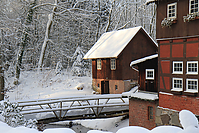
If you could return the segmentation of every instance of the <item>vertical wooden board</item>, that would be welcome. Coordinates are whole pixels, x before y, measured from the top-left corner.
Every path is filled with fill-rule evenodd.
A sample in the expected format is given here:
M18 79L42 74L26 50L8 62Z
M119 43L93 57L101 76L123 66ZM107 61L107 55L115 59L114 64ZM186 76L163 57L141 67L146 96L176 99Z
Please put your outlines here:
M97 65L96 67L97 63L96 65L96 60L93 59L92 62L92 76L93 78L97 78Z

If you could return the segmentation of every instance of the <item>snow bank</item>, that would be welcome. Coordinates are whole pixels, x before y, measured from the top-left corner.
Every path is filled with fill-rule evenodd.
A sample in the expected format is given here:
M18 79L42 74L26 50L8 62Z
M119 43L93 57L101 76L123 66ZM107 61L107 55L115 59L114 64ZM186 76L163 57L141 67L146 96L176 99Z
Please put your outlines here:
M182 110L179 114L179 116L180 122L184 130L178 133L199 133L199 129L198 120L195 115L191 112L187 110Z
M107 132L96 130L91 130L86 133L113 133L111 132Z
M66 128L55 128L53 129L47 129L42 132L44 133L75 133L72 129Z
M194 114L191 112L187 110L182 110L179 114L180 123L182 124L183 128L182 130L181 128L174 126L160 126L153 129L151 131L145 128L136 126L130 126L122 128L121 128L115 133L199 133L198 122L198 121ZM1 132L6 133L75 133L72 129L66 128L61 128L47 129L42 132L35 130L37 129L32 129L25 127L20 127L14 128L10 127L6 124L2 122L0 122L0 126ZM110 133L112 132L108 132L96 130L91 130L86 133ZM112 121L103 121L103 125L105 126L108 124L110 124L109 126L111 126L110 122ZM89 124L88 122L87 124Z
M182 129L178 127L174 126L161 126L157 127L151 130L150 133L177 133L181 131L182 131Z
M128 126L130 127L125 127L118 130L116 133L148 133L151 131L143 127L133 126Z
M183 128L186 129L190 126L196 126L194 127L198 128L198 120L193 113L187 110L182 110L179 114L179 116L180 122Z

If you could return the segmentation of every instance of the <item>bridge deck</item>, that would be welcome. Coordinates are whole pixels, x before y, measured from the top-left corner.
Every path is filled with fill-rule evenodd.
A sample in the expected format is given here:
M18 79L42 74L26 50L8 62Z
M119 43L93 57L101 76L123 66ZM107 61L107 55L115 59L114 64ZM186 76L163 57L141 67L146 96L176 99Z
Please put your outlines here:
M22 110L21 111L22 114L25 115L37 113L48 113L54 114L49 117L55 118L58 120L63 120L69 118L78 116L79 117L83 117L87 116L92 115L92 117L98 118L107 114L109 114L113 116L120 112L122 115L124 111L125 112L128 112L129 105L128 100L128 98L122 98L122 94L108 94L104 95L95 95L79 96L60 98L43 99L33 100L29 100L17 101ZM43 118L38 118L41 119Z

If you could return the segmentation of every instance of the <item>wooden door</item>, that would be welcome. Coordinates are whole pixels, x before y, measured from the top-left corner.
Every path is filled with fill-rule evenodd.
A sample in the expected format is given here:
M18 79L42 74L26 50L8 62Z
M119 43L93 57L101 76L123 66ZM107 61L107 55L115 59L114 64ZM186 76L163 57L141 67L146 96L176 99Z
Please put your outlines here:
M156 92L157 90L156 89L154 80L146 80L145 83L145 91L149 91Z
M101 94L109 94L109 81L101 81Z

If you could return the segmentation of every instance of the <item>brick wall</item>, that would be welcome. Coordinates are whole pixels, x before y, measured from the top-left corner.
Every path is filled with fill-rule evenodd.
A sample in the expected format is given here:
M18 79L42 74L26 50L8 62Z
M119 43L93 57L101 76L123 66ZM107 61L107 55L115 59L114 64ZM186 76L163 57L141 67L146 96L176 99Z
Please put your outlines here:
M131 98L129 101L129 126L139 126L144 127L148 129L154 129L152 128L156 127L155 120L155 116L158 103L158 101L149 101L138 99ZM153 107L153 119L150 119L149 121L149 113L148 109L149 105L151 107Z
M199 97L195 97L180 95L176 95L170 94L172 95L162 94L160 92L159 97L159 106L161 107L170 109L180 111L184 109L189 110L195 114L195 115L199 115Z

